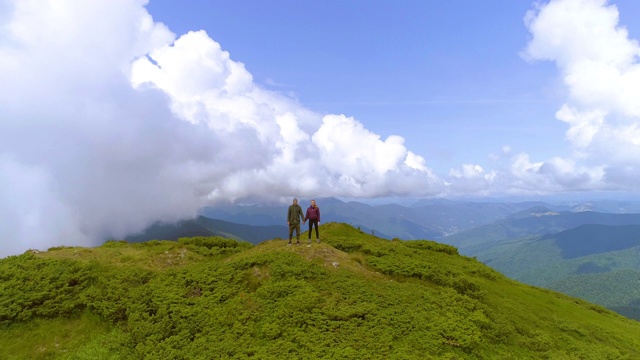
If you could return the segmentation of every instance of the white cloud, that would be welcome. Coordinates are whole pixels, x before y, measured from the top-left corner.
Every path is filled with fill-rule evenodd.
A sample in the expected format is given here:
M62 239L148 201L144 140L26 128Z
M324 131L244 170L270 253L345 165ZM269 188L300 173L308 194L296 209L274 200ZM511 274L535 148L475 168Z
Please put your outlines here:
M568 91L568 101L556 113L557 119L567 123L569 127L566 136L574 150L573 158L561 160L566 164L578 162L573 170L574 175L570 176L557 158L549 161L540 167L565 189L570 190L583 188L639 190L638 182L627 176L619 176L630 166L640 166L640 68L639 62L640 48L637 40L629 38L628 31L619 24L619 14L615 5L611 5L605 0L554 0L527 14L527 24L533 36L524 53L525 57L535 60L550 60L556 62Z
M364 128L362 124L352 118L341 115L327 115L322 119L322 124L312 138L314 145L318 148L320 162L328 174L331 182L335 184L337 188L351 189L349 194L357 196L381 196L387 194L397 195L422 193L426 194L440 191L441 181L425 166L424 159L407 150L404 146L404 139L399 136L390 136L384 141L377 135Z
M606 114L600 110L585 111L581 112L564 104L556 114L556 118L569 124L570 127L566 134L567 139L577 148L585 148L591 143L594 137L601 131Z
M433 178L421 157L406 150L402 137L390 136L382 142L379 135L369 132L360 122L342 115L327 115L322 117L305 109L294 100L260 88L252 82L252 78L242 64L233 61L225 51L202 31L184 34L174 43L152 51L149 55L136 60L132 67L132 82L137 88L144 89L149 85L161 90L170 96L173 111L179 117L197 124L205 124L208 128L229 138L237 138L235 149L238 155L253 154L253 159L259 159L258 164L250 161L235 161L241 167L221 180L220 187L212 190L209 199L229 198L233 199L260 194L280 197L283 193L312 194L322 191L324 195L370 196L399 192L432 192L429 182ZM413 176L424 177L421 188L405 189L404 182L414 183L415 179L404 179ZM193 84L184 79L195 75L204 81ZM247 141L250 133L257 141ZM397 175L407 172L406 176Z
M439 181L429 170L423 158L405 149L403 137L390 136L382 140L354 119L339 115L321 115L304 108L296 100L258 87L242 63L236 61L202 30L176 36L147 13L144 0L98 0L87 2L68 0L4 0L0 20L0 134L0 256L63 244L96 245L108 237L119 237L140 230L157 220L170 221L193 216L204 203L250 197L329 196L369 196L401 194L426 194L438 191Z
M449 174L453 177L460 178L467 178L482 177L484 174L484 169L479 165L467 164L463 164L461 170L451 169Z
M0 256L27 250L63 244L95 245L107 237L120 237L139 230L157 220L171 221L192 216L206 202L258 197L323 196L371 197L376 196L475 194L564 191L575 189L635 188L640 155L638 44L618 24L617 10L602 0L554 0L528 15L528 24L533 36L525 54L530 58L557 62L570 95L556 117L568 124L567 138L575 150L571 157L532 162L526 153L512 154L511 146L504 146L500 155L492 156L497 169L488 169L476 164L464 164L443 179L432 173L425 158L407 149L401 135L376 135L355 118L337 114L323 115L310 111L294 99L256 85L251 74L203 30L177 36L147 13L144 0L95 0L87 3L69 0L4 0L0 17L0 203Z
M425 159L421 156L414 153L410 151L408 151L407 156L404 163L409 167L416 170L424 171L428 171L428 168L427 168Z
M552 183L557 184L563 189L571 189L575 191L582 191L600 187L602 188L603 167L588 167L578 164L575 160L556 157L545 162L539 169L539 173L548 177Z
M0 206L0 218L10 220L13 224L4 224L0 228L0 255L21 252L29 248L35 248L47 234L54 233L69 239L73 243L82 243L86 238L67 220L78 217L75 213L61 202L57 195L51 191L50 179L46 171L36 166L30 166L18 163L12 157L0 154L0 199L11 206Z
M482 166L475 164L463 164L460 169L449 169L449 182L446 191L453 195L467 194L484 195L489 195L494 191L495 183L498 179L499 175L497 171L485 171Z
M379 175L397 169L406 159L407 151L403 144L404 140L398 136L390 136L384 141L377 135L365 129L363 125L354 119L341 115L328 115L323 118L322 126L313 136L313 140L320 150L322 163L330 172L339 173L356 178L366 174Z

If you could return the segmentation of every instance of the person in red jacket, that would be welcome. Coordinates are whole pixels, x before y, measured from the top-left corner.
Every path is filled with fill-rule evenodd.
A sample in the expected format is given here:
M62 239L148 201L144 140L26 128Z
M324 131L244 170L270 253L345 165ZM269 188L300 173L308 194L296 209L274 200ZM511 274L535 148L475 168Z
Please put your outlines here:
M311 234L313 226L315 225L316 241L318 242L320 241L319 234L318 226L320 222L320 209L316 204L315 200L311 200L311 206L307 209L306 214L304 221L309 221L309 225L308 242L310 245L311 241Z

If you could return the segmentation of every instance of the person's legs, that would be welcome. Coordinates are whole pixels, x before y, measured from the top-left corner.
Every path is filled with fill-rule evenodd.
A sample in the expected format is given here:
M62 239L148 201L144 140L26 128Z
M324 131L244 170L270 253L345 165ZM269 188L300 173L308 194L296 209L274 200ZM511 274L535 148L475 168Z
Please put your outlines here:
M315 230L316 236L316 240L319 240L319 235L318 224L318 220L314 220Z
M291 244L293 232L294 230L294 225L289 225L289 244Z
M300 244L300 224L296 224L295 227L296 234L297 244Z
M308 220L309 223L308 227L309 225L308 235L308 239L311 240L311 235L313 223L313 220L309 219Z

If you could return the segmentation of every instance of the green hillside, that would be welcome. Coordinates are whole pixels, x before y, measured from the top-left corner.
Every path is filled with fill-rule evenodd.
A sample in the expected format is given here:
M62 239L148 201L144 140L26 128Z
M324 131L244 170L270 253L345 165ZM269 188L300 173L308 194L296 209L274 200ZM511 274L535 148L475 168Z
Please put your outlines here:
M640 319L640 287L636 284L640 283L640 271L627 269L594 274L569 276L557 282L551 284L547 287L578 297L588 299L593 302L600 304L630 318Z
M321 226L322 243L289 247L284 240L272 240L257 245L216 237L184 238L177 242L155 241L134 244L110 241L97 248L62 247L39 253L29 253L0 260L0 359L399 359L634 359L640 351L640 324L601 307L565 295L512 281L473 259L458 255L454 247L429 241L382 240L345 224L329 223Z
M640 292L637 285L640 278L640 226L636 225L610 226L589 224L555 234L536 237L531 237L497 245L474 255L482 262L512 278L533 285L549 288L599 304L627 316L640 320Z

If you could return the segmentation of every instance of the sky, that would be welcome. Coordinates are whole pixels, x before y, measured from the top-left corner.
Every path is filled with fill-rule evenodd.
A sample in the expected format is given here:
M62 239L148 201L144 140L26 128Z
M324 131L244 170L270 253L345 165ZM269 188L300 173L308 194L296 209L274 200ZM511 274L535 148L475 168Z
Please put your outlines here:
M0 0L0 256L59 245L96 245L108 238L120 238L158 221L170 222L195 216L202 206L231 201L289 201L292 196L361 198L533 196L608 193L636 195L640 189L640 45L640 3L633 0L472 1L362 0L187 1L151 0Z

